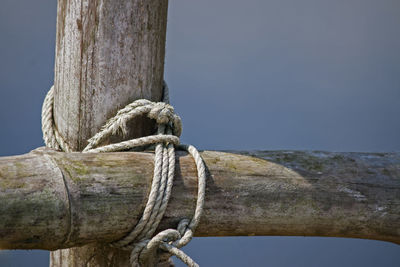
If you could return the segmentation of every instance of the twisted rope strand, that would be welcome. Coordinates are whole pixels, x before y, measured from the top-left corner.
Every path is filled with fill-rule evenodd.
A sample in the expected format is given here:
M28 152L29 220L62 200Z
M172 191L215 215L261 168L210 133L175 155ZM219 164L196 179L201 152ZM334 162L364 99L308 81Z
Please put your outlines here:
M71 150L67 143L63 139L56 128L54 123L53 110L54 88L54 86L52 86L46 96L42 108L42 126L43 138L45 142L46 146L59 150L67 152L71 152Z
M193 260L180 249L190 241L199 222L203 211L206 182L206 170L204 162L196 148L190 145L179 145L179 139L182 129L181 118L174 113L173 107L169 105L169 92L168 87L164 81L163 102L156 103L143 99L137 100L129 104L122 109L104 125L101 131L88 140L88 144L82 152L87 153L125 151L133 148L144 147L155 144L154 170L151 188L146 205L141 218L132 231L123 238L110 244L110 246L125 249L131 249L130 261L132 266L136 266L156 264L160 248L169 255L173 254L189 266L194 267L198 266ZM153 236L165 212L171 195L175 170L175 146L188 151L195 161L198 174L198 190L195 213L192 219L182 219L179 223L177 229L166 229ZM52 86L45 98L42 109L42 126L43 136L46 146L70 153L71 149L62 137L55 126L53 114L54 88ZM140 115L146 115L157 122L158 126L157 134L112 144L100 146L107 138L120 132L124 135L128 134L127 122Z
M89 149L87 147L82 151L85 152L90 153L107 152L124 151L137 147L145 146L158 143L160 142L169 143L176 145L180 144L179 143L179 138L173 135L165 135L157 134L159 135L148 136L121 142L119 143L107 145L101 147Z
M155 150L155 159L153 179L150 193L146 204L145 209L141 218L133 230L126 236L122 239L118 241L111 243L111 246L116 247L125 247L131 249L136 245L128 245L132 242L140 235L148 223L152 214L154 208L157 200L160 193L160 182L162 178L163 162L164 161L163 156L164 145L161 143L157 143ZM164 125L160 125L158 130L158 134L164 131Z

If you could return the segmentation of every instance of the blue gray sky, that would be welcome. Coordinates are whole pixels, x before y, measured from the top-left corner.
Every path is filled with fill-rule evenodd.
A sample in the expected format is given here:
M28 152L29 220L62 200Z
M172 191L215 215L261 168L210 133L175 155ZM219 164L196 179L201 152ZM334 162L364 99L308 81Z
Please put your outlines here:
M400 1L396 0L241 0L206 0L200 1L170 0L165 77L171 90L172 103L184 121L183 141L197 146L202 149L219 150L233 149L254 150L300 149L338 151L400 151ZM53 80L56 8L56 0L2 0L0 14L0 120L3 126L0 132L0 156L20 154L42 145L40 122L41 103ZM400 246L384 242L352 239L289 237L247 237L243 238L195 238L185 250L203 266L333 266L349 267L400 266ZM38 251L18 251L14 252L0 252L0 266L48 266L48 252Z

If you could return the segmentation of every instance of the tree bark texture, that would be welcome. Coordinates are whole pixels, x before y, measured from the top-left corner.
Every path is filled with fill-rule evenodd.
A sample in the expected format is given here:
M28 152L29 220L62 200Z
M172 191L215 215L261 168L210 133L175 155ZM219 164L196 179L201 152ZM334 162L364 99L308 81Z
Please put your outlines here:
M295 236L326 236L374 239L400 243L400 153L345 153L282 151L239 152L243 155L222 152L204 151L202 155L208 168L206 199L203 215L195 236L243 236L264 235ZM95 249L107 248L107 243L117 240L127 234L141 217L153 175L153 153L128 152L95 154L89 153L61 153L46 149L40 149L24 155L0 158L0 238L0 249L45 249L52 250L84 245L90 243L103 243ZM184 152L178 152L174 185L171 200L159 228L175 227L182 218L191 218L194 212L197 188L196 169L192 158ZM116 250L108 260L109 265L119 256L127 257ZM70 258L57 258L62 262Z
M118 110L136 99L144 98L154 101L161 101L162 93L168 0L58 0L55 72L54 116L56 128L74 151L81 151L86 145L88 139L98 132L108 119L115 115ZM51 267L74 266L128 266L129 253L113 250L102 246L93 245L80 248L51 253ZM133 138L150 134L154 129L154 124L146 118L140 118L132 121L129 126L130 131L127 138ZM105 141L105 143L120 141L123 136L117 136Z

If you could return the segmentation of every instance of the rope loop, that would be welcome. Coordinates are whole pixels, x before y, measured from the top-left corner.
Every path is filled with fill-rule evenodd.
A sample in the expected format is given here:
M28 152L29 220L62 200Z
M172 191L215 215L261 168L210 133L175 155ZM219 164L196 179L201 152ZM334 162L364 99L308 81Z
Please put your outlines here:
M204 162L196 148L190 145L180 145L179 140L182 130L181 118L175 114L174 109L169 103L169 94L167 85L164 81L163 102L154 102L143 99L136 100L118 111L116 115L107 122L98 133L88 140L88 144L82 152L91 153L125 151L133 148L144 147L155 144L154 171L150 193L141 218L134 228L123 238L110 244L113 247L131 250L130 262L132 266L155 266L160 258L160 251L177 257L191 267L199 266L193 260L180 249L190 241L202 215L205 195L206 177L206 170ZM177 229L166 229L154 235L165 212L171 194L175 169L175 147L188 151L193 158L197 168L198 180L198 191L195 212L192 219L182 219L179 223ZM55 126L53 112L54 87L52 86L45 99L42 109L42 126L43 136L46 146L67 152L72 151ZM127 122L138 116L145 115L151 119L155 120L158 126L157 134L101 146L100 144L111 136L121 132L124 137L128 134Z

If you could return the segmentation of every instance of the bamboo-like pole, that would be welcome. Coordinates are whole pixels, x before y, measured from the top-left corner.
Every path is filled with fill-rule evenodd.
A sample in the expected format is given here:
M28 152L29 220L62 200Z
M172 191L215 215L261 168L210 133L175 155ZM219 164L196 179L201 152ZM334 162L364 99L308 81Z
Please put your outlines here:
M134 100L144 98L154 101L160 101L162 92L168 0L150 0L58 0L55 76L54 115L56 126L63 137L74 151L80 151L87 145L87 140L95 134L108 119L115 115L118 110ZM92 266L129 266L129 253L119 250L111 249L107 246L93 244L82 247L51 253L51 267ZM131 122L128 138L136 137L150 134L155 126L149 120L139 119ZM114 137L110 142L118 141L122 137Z
M342 153L287 151L265 152L240 152L245 155L206 151L201 153L208 167L205 210L199 226L195 236L285 235L300 236L323 236L350 237L383 240L400 244L400 153ZM147 197L153 170L153 153L130 152L94 154L90 153L63 153L40 149L24 155L0 158L0 241L0 249L58 249L84 245L93 242L105 244L120 238L130 231L140 217ZM197 178L195 166L192 158L184 152L178 152L174 185L171 201L159 228L176 227L181 218L190 218L193 214L196 200Z

